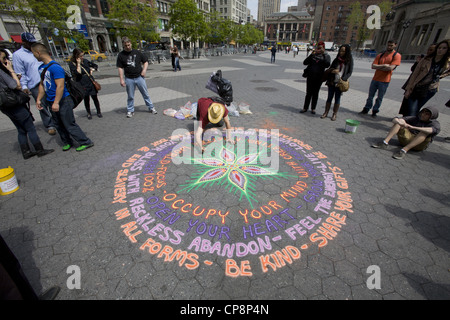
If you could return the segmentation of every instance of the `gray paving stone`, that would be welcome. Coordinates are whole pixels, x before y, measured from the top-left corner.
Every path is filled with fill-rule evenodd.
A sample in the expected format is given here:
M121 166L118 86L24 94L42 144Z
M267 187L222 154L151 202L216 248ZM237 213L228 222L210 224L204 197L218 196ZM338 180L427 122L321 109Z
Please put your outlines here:
M83 106L75 109L76 121L95 143L95 147L80 153L72 149L62 153L59 136L48 136L37 119L36 126L44 146L56 149L54 153L43 158L22 159L17 142L17 133L8 118L0 116L2 151L0 158L1 167L13 166L20 188L14 194L0 197L0 232L16 254L35 290L40 292L56 284L62 288L58 300L173 300L280 300L327 299L384 300L448 299L450 280L448 269L450 258L448 160L450 156L450 144L442 138L450 135L450 110L443 108L450 85L447 79L441 80L441 89L432 102L439 107L442 132L425 152L407 154L406 160L396 161L391 157L400 145L394 137L389 150L375 150L369 146L387 134L401 101L401 87L409 75L411 64L405 62L396 70L377 119L357 115L367 97L368 85L373 74L369 61L355 60L355 69L350 91L342 96L342 107L335 122L319 118L325 104L326 88L322 88L316 115L298 113L303 103L306 83L300 76L301 68L300 59L293 61L291 56L280 54L276 66L269 64L270 54L262 52L255 55L236 55L183 61L185 72L172 73L168 62L150 66L146 78L151 98L159 110L157 116L148 113L141 97L137 93L135 117L127 119L125 115L126 92L119 84L116 67L103 65L98 76L103 88L99 95L104 117L87 120ZM122 165L142 147L152 147L153 142L170 137L176 129L194 130L193 120L177 120L163 114L163 109L176 108L214 94L204 87L210 74L219 68L232 81L235 105L247 101L253 114L230 118L233 127L279 129L280 133L302 141L326 156L327 167L339 167L347 181L353 212L332 209L326 214L315 210L317 203L304 200L308 190L286 201L279 195L294 185L291 179L257 180L254 185L255 199L252 209L257 210L275 200L296 217L284 226L278 225L279 209L246 223L240 212L250 208L248 199L215 183L189 192L179 192L197 170L187 166L171 166L166 175L166 193L176 193L178 198L205 209L216 208L230 211L224 224L217 215L207 218L186 212L173 226L150 212L155 219L151 227L160 223L183 232L182 242L176 244L160 239L160 234L150 235L140 227L131 231L134 214L119 220L116 212L130 206L113 202L118 171L128 168ZM165 261L163 255L139 249L149 237L173 249L185 250L198 234L196 229L186 232L190 219L229 228L230 244L248 245L255 237L242 238L243 227L277 225L277 232L265 232L271 242L271 249L241 257L191 251L197 255L198 265L193 271L185 267L182 258ZM320 248L317 238L327 232L318 226L293 240L287 234L288 228L308 217L329 224L332 210L347 217L344 224ZM67 267L76 264L81 268L81 289L67 289ZM248 262L253 276L227 276L226 263ZM381 289L368 290L366 283L369 275L366 271L372 264L381 268ZM162 188L128 195L127 200L156 196L170 209L173 202L163 200ZM298 258L283 262L273 258L289 246L295 246L300 254ZM362 121L354 135L344 132L346 118ZM272 264L264 271L260 263L265 256ZM293 173L286 160L281 160L281 169ZM205 233L200 238L215 241ZM311 188L312 176L305 179Z

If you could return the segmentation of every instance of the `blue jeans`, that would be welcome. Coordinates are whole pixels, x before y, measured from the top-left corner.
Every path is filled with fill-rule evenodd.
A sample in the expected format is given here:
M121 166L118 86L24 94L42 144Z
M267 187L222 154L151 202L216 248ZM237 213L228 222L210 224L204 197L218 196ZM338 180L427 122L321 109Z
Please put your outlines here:
M146 105L149 109L149 110L154 108L153 104L150 98L145 80L142 76L140 76L136 78L129 78L125 77L126 89L128 95L127 104L127 111L130 112L134 112L134 96L136 87L139 89L140 93L141 93Z
M41 119L45 128L50 129L51 129L55 128L55 124L51 114L45 103L42 104L43 108L43 109L39 111ZM29 89L35 101L37 100L38 93L39 89L39 84L33 88ZM45 96L44 96L42 100L45 100Z
M34 125L32 115L26 106L18 106L14 108L2 109L2 113L9 117L17 129L18 133L18 139L19 145L28 145L28 137L32 145L40 143L40 139L37 134L36 129Z
M60 100L59 106L60 108L58 112L51 111L53 119L56 125L56 128L59 134L64 145L68 144L73 145L73 141L72 138L77 141L79 145L85 145L92 144L92 142L85 134L75 121L73 110L73 99L69 96ZM46 101L50 110L53 103L54 102Z
M417 116L419 113L421 108L435 95L437 91L435 90L429 90L426 96L424 97L419 98L413 97L410 96L408 100L408 111L406 115L404 116Z
M340 90L340 89L333 85L334 86L328 86L328 97L326 102L331 104L334 96L335 99L335 104L340 104L342 93Z
M377 113L378 113L384 96L386 92L389 85L389 82L383 82L372 80L370 86L369 91L369 95L364 108L367 112L368 111L373 108L372 113L376 114ZM375 105L373 105L373 99L375 95L377 90L378 90L378 96L376 100Z
M176 71L177 67L181 72L181 68L179 62L179 57L175 57L174 66L174 71Z

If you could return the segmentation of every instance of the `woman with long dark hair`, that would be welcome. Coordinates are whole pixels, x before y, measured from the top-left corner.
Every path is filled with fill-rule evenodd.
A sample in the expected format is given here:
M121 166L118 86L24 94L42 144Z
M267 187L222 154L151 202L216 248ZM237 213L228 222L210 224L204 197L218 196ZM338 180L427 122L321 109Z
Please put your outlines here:
M411 75L406 86L404 95L408 100L408 111L406 116L417 116L421 108L437 93L439 86L439 80L449 75L450 75L450 44L449 40L443 40L437 44L435 51L431 55L424 58L418 63L414 71Z
M54 151L53 149L45 150L43 147L33 122L34 120L30 111L26 104L18 104L17 106L9 107L0 106L0 111L10 118L10 119L16 127L18 132L18 141L24 159L28 159L35 155L39 157L44 156ZM0 89L14 89L21 90L20 82L17 75L14 71L11 63L8 59L8 54L6 50L0 48ZM29 142L33 145L35 152L31 151L29 144Z
M330 71L327 78L326 83L328 87L328 97L326 103L325 111L321 118L326 118L331 107L332 101L334 96L335 102L333 109L333 114L331 120L335 122L340 105L340 101L342 94L341 90L336 86L340 79L347 81L350 77L352 73L353 69L353 59L350 46L347 44L345 44L340 46L337 57L333 61L330 67Z
M69 64L71 73L73 78L82 85L85 91L84 103L87 114L88 119L91 120L92 118L90 107L90 97L92 97L99 118L102 118L102 115L98 98L98 92L95 88L93 84L91 79L93 79L92 72L94 70L98 70L98 65L84 58L84 52L76 47L73 51L71 59Z

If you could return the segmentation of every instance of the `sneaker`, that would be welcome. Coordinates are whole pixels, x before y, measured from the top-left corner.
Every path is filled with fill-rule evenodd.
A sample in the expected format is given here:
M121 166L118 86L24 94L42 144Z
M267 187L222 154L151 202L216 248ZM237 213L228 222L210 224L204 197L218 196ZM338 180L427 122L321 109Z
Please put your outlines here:
M134 112L127 112L127 118L131 118L134 114Z
M69 151L67 150L71 149L72 145L68 144L67 144L63 146L62 149L64 151Z
M151 108L153 109L149 109L150 113L157 114L157 112L155 108Z
M396 152L392 157L395 159L399 160L403 159L406 155L406 152L404 152L400 150L401 151Z
M385 143L382 141L380 142L379 142L375 144L374 143L371 147L373 148L382 149L388 149L389 145Z
M88 148L93 147L94 145L92 142L91 144L83 145L82 145L77 148L76 149L77 152L83 151L87 149Z
M52 128L48 129L48 134L51 135L55 135L56 133L56 129L55 128Z
M372 115L372 118L376 118L377 116L377 114L376 113L372 113L371 117Z
M361 112L358 113L360 114L368 114L368 110L364 108Z

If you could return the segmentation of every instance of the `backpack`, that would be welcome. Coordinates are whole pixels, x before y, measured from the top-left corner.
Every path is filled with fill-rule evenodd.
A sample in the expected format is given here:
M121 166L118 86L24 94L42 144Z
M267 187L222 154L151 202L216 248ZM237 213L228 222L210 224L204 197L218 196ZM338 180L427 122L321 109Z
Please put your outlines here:
M392 58L391 63L392 63L394 59L398 52L396 51L395 51ZM379 59L381 59L381 58L386 52L387 51L383 51L380 55ZM398 67L396 66L395 66L394 70Z
M85 93L84 89L80 83L73 80L73 79L65 70L65 86L69 93L74 103L73 109L75 109L84 99ZM42 84L47 70L50 66L54 64L58 64L57 62L51 61L54 63L51 63L45 68L41 74L41 82Z

